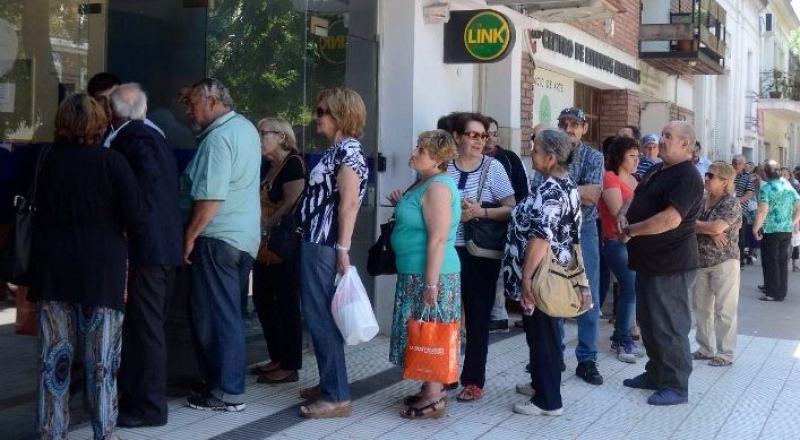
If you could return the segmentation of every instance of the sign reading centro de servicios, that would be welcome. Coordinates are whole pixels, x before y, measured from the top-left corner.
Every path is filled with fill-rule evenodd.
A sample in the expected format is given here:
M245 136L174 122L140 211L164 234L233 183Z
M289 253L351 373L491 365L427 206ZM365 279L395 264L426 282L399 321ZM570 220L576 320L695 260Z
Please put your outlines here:
M490 63L499 61L505 58L513 47L515 40L515 28L506 16L494 10L482 9L483 10L460 11L451 11L449 22L445 24L444 33L444 63Z

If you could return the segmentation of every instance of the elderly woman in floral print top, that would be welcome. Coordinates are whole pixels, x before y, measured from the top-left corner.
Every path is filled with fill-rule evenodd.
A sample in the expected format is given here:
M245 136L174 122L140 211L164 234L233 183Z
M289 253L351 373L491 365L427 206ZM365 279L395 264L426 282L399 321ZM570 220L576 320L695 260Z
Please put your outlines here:
M742 220L740 204L735 196L735 180L736 172L732 166L722 162L715 162L709 168L704 177L706 194L696 226L698 245L699 267L693 297L693 306L697 323L696 339L700 348L691 355L694 360L709 360L709 366L726 366L732 363L736 342L737 316L740 276L738 239Z

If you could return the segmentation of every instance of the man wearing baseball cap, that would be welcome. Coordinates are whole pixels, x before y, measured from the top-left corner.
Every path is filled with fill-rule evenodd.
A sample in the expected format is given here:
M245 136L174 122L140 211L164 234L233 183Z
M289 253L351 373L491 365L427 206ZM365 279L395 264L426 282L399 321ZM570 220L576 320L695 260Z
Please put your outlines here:
M584 111L575 107L570 107L561 111L558 120L558 127L567 133L575 149L574 159L568 167L569 176L577 184L582 206L582 223L580 231L580 244L584 259L585 269L589 279L594 307L577 318L578 330L578 343L575 352L578 363L576 375L588 383L599 386L604 380L596 368L599 307L599 238L597 226L598 211L597 204L601 195L604 166L604 156L597 150L585 145L582 139L589 129ZM534 189L542 182L542 175L536 172L531 184Z
M637 180L641 180L641 178L654 164L661 162L661 160L658 156L659 152L659 139L658 135L652 134L642 137L638 169L634 174Z

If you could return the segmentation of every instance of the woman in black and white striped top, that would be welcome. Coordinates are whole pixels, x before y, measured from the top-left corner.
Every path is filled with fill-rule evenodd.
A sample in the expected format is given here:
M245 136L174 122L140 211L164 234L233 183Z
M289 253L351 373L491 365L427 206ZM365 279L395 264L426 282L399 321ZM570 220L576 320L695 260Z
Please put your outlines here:
M464 225L473 219L486 218L507 222L515 204L514 191L503 165L482 153L488 134L489 120L479 113L461 113L453 116L452 123L453 134L457 142L459 155L448 167L448 172L455 181L461 194L462 204L461 224L458 229L455 244L462 265L461 280L467 341L461 379L462 389L458 396L458 401L472 401L481 399L485 380L490 315L494 300L494 294L500 268L500 260L475 256L467 251L464 238ZM485 183L482 192L478 192L483 167L488 167Z

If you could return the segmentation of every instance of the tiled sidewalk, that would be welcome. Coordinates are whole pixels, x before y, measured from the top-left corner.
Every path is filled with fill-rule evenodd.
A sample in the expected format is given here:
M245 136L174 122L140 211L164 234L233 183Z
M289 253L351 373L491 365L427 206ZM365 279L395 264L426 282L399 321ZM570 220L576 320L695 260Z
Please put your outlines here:
M798 342L740 335L738 343L739 351L733 367L716 368L697 361L690 382L690 404L673 407L653 407L646 404L647 392L622 387L622 380L643 372L644 359L635 364L620 363L607 350L607 343L601 346L599 368L606 380L602 386L590 386L573 375L576 363L574 356L575 325L567 323L567 339L572 342L567 351L567 372L563 377L564 416L558 417L524 416L512 413L512 404L525 398L514 393L514 384L527 379L524 370L527 354L524 334L513 333L504 339L493 337L489 352L487 389L482 400L471 404L458 403L452 395L445 419L409 422L398 416L401 397L416 390L418 383L402 380L398 369L388 362L388 338L379 337L369 343L347 349L349 376L354 385L354 412L350 418L329 420L305 420L298 416L298 389L316 384L317 372L313 355L307 353L300 383L273 386L256 384L252 376L247 383L247 409L241 413L210 413L185 408L183 398L170 402L170 423L163 427L119 431L124 440L162 439L167 440L197 440L213 438L224 440L285 439L488 439L508 440L521 439L731 439L800 440L800 346ZM86 423L71 434L71 439L92 439L91 428ZM601 341L606 341L611 327L603 320Z

